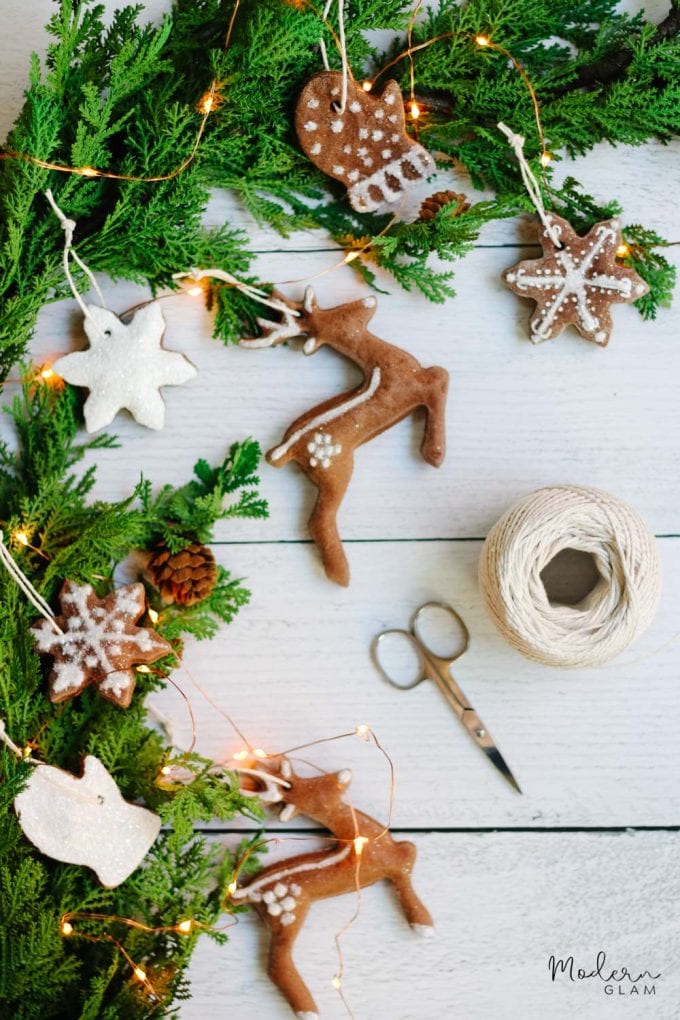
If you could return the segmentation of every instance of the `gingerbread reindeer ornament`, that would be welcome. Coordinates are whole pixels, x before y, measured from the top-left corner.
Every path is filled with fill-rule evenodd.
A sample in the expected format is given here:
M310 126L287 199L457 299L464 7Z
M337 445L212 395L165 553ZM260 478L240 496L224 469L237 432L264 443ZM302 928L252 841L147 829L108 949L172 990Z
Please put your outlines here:
M434 467L442 464L445 452L445 411L449 373L442 367L423 368L411 354L372 335L367 328L376 308L376 298L370 297L328 309L319 309L312 288L307 287L303 303L291 302L278 293L276 299L286 304L282 323L274 324L269 320L258 320L264 331L263 337L240 341L245 347L269 347L298 336L306 336L302 351L309 356L326 344L356 363L364 374L363 382L355 389L331 398L307 411L292 423L280 444L267 453L267 460L278 468L294 460L318 489L318 499L309 520L309 530L321 553L325 570L330 579L342 585L349 584L349 567L337 528L336 515L352 475L355 449L396 424L421 406L426 410L425 430L421 448L423 458Z
M261 799L270 804L282 803L280 818L286 822L299 812L327 827L336 839L335 845L327 849L301 854L266 867L231 895L235 902L252 904L270 931L269 975L287 999L297 1017L307 1020L316 1020L318 1013L315 1002L292 958L294 944L312 904L317 900L352 892L385 879L392 881L406 919L416 933L426 936L434 934L432 917L413 889L411 875L417 851L411 842L395 842L390 833L382 824L344 803L343 797L352 777L349 769L307 778L296 775L287 759L283 757L271 771L243 769L237 770L262 783Z

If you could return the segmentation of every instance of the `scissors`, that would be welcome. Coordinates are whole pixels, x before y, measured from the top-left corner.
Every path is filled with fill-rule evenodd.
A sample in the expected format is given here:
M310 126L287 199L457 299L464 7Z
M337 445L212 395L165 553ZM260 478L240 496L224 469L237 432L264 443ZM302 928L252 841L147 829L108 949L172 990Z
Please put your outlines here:
M470 644L470 634L460 615L449 605L437 602L428 602L415 611L411 621L410 630L398 629L388 629L378 634L372 642L371 651L374 662L382 676L390 685L400 690L411 690L427 679L435 681L452 709L473 740L514 789L521 793L521 789L487 729L452 676L451 665L464 654ZM398 636L403 640L407 641L418 657L418 668L414 679L403 682L390 673L381 660L381 647L387 638ZM447 639L457 640L457 647L443 656L436 653L422 633L427 618L448 614Z

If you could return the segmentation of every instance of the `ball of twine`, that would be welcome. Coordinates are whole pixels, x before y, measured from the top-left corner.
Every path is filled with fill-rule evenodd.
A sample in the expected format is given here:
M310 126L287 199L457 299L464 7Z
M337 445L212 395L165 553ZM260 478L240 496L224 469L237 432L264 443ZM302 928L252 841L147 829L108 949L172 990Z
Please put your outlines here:
M640 515L628 505L598 489L563 485L538 489L512 507L492 528L482 549L479 574L481 588L488 609L500 633L512 647L533 660L552 666L572 668L601 664L619 654L649 626L657 607L661 588L661 565L654 537ZM581 550L592 555L600 577L592 591L576 606L550 603L540 573L559 552L567 548Z

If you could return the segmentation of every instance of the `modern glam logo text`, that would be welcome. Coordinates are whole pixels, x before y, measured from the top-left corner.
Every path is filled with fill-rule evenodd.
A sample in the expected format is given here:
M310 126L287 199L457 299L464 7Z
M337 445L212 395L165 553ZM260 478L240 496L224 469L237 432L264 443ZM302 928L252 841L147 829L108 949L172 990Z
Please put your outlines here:
M604 994L623 996L656 996L656 983L662 974L649 971L629 971L626 966L614 968L607 962L605 951L599 951L595 959L595 965L592 969L576 965L573 955L562 958L551 955L548 962L548 969L553 984L558 978L563 977L574 983L578 982L593 981L603 988Z

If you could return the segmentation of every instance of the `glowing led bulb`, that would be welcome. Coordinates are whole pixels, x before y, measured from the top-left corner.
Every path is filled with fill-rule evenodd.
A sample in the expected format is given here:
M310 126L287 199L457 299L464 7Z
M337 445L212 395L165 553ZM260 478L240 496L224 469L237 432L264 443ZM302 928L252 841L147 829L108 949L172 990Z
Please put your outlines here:
M237 761L242 761L246 760L249 756L249 751L245 749L235 752L232 758Z
M341 981L339 976L335 975L331 981L332 986L335 990L339 990L341 987Z
M356 855L359 856L363 853L364 847L368 844L369 840L366 836L356 836L353 842Z
M370 80L364 80L362 84L362 87L365 92L369 92L372 90L373 84Z
M143 665L139 665L135 667L139 673L145 674L149 674L151 673L151 669L146 665L141 664Z
M412 119L419 119L421 112L420 108L415 100L412 100L410 103L409 108Z
M200 297L203 293L203 288L200 284L196 284L189 287L187 291L188 295L192 297Z
M358 736L364 739L368 737L370 730L369 726L366 724L360 724L356 726L355 732Z
M345 254L344 259L344 263L350 263L359 257L360 252L356 251L350 251Z
M142 982L146 982L146 972L140 967L138 966L134 968L134 976L138 981Z
M543 151L540 157L540 162L543 167L547 167L553 159L553 155L548 151Z
M148 608L148 616L152 623L157 623L159 616L158 612L152 608Z
M24 546L28 546L29 542L27 534L24 531L20 530L15 532L13 537L16 542Z
M91 178L99 177L99 171L91 166L82 166L78 171L80 175Z
M40 377L45 381L49 381L55 377L55 373L53 369L49 367L44 367L40 372Z
M487 36L483 35L478 35L475 37L475 41L479 47L487 47L491 44L490 40Z
M207 94L202 100L202 108L203 112L207 114L211 112L214 104L214 99L211 94Z
M227 888L227 893L228 891L229 895L233 895L236 891L237 887L237 883L234 879L234 881L230 882Z
M64 936L70 936L73 932L73 926L69 921L64 921L61 926L61 931Z
M616 252L616 256L620 258L626 258L630 253L630 249L629 245L624 242L618 246Z
M266 752L261 748L254 748L253 751L253 755L257 758L262 759L266 759L268 756Z
M178 931L184 934L190 934L192 927L192 919L186 919L177 924Z
M171 771L171 767L167 765L164 765L160 770L161 775L165 776L169 775Z

